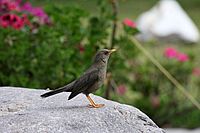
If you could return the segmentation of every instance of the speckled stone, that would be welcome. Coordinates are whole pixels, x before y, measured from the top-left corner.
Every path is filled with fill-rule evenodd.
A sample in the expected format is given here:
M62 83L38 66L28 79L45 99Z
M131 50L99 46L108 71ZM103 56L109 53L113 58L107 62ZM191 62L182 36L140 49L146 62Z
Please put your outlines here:
M81 94L69 101L67 99L69 93L61 93L45 99L41 99L40 95L47 91L41 90L10 87L0 87L0 133L164 133L165 131L157 126L151 119L135 107L130 106L107 100L97 96L91 94L91 97L98 103L102 103L106 106L102 108L89 108L88 105L89 104L85 96Z

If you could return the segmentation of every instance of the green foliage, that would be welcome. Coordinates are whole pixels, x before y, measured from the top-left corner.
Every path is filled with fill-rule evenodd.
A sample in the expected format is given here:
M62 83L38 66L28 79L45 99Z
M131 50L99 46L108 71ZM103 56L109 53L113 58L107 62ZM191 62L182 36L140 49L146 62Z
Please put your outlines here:
M110 29L112 26L112 18L110 6L104 6L110 3L106 1L99 1L99 15L94 16L89 14L84 10L78 7L71 7L60 5L49 5L45 7L45 11L49 14L52 24L51 26L45 25L37 25L37 27L30 30L28 26L22 30L17 31L10 28L1 28L2 33L0 36L1 40L3 40L0 44L1 49L0 66L1 70L0 75L0 85L5 86L9 85L16 86L20 86L34 88L56 88L65 84L76 78L91 64L92 58L98 49L109 47ZM120 37L120 39L116 39L117 45L122 46L118 52L122 55L117 54L110 60L115 60L116 67L111 68L116 68L116 72L113 72L117 80L123 78L114 73L122 73L118 67L127 68L128 63L124 63L126 57L123 57L124 52L127 47L132 48L134 50L128 53L132 53L135 51L129 39L125 37ZM128 42L124 45L122 42ZM81 51L81 46L84 50ZM122 69L126 71L129 69Z
M46 7L49 14L51 14L51 18L53 22L53 26L41 26L34 31L36 32L32 32L28 29L25 29L25 31L16 31L12 29L5 29L1 28L1 34L0 38L2 40L0 44L1 48L0 66L1 70L0 75L1 80L0 81L1 86L9 85L16 86L21 86L35 88L44 88L49 87L53 88L58 86L63 85L68 81L75 79L84 68L83 61L83 57L79 51L78 47L85 36L85 27L82 26L82 20L87 16L86 12L78 8L64 7L50 6Z

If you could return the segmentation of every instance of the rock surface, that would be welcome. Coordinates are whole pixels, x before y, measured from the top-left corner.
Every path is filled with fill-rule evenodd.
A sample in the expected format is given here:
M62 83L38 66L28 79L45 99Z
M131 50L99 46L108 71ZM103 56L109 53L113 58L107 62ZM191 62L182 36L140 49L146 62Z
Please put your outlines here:
M92 108L88 108L88 101L84 95L80 95L73 99L69 101L67 99L69 93L63 93L44 99L40 98L40 95L47 91L43 90L37 90L20 88L8 87L0 87L0 133L80 133L86 133L84 132L93 133L157 133L164 133L164 131L160 128L147 116L139 110L133 107L104 99L95 95L91 95L94 100L98 103L102 103L106 105L105 107L96 109Z

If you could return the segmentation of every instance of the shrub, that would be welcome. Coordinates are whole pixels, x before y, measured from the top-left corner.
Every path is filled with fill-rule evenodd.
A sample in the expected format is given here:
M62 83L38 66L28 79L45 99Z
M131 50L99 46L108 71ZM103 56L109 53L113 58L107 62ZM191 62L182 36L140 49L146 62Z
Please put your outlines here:
M81 42L84 38L86 36L84 26L82 26L82 21L87 15L87 13L81 9L77 8L65 7L60 7L52 6L46 7L47 12L51 17L52 24L50 25L50 21L45 12L40 8L33 8L30 4L27 6L25 2L23 9L30 10L31 15L29 20L31 25L27 26L23 26L18 29L12 27L0 27L1 32L0 39L2 40L0 44L0 70L1 68L0 77L0 85L3 86L10 85L15 86L19 86L35 88L44 88L49 87L53 88L64 84L77 77L78 75L85 67L84 62L87 66L89 59L83 62L84 55L80 52L79 47L81 46ZM40 18L37 21L37 17L42 17L43 15L44 19ZM24 13L21 9L18 14ZM10 13L13 11L9 11L5 13ZM94 54L91 50L89 53ZM49 23L44 23L46 21Z

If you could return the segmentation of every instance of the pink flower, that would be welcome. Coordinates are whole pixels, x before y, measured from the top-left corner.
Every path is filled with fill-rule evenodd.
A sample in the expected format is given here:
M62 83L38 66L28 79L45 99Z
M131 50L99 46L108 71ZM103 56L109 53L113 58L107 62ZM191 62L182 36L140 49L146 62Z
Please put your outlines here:
M6 12L16 10L14 11L19 11L20 9L19 5L21 1L19 0L0 0L0 11L2 12Z
M31 24L26 14L23 14L21 17L21 19L24 24L25 25L29 25L30 27Z
M168 58L176 58L178 52L177 51L175 48L169 47L170 48L166 48L164 52L164 55Z
M34 7L30 4L32 3L26 2L22 7L21 9L25 11L27 11L31 14L39 18L40 22L42 23L46 23L46 24L50 23L48 16L41 7Z
M5 21L1 21L0 19L0 26L4 27L2 28L7 28L9 25L9 23Z
M185 62L189 60L189 59L188 55L187 55L183 53L178 53L176 59L177 57L177 60L181 62Z
M28 11L32 11L33 7L32 7L31 3L27 2L20 8L23 10Z
M14 29L18 29L17 30L22 28L24 25L23 21L22 20L20 17L14 14L9 14L10 18L9 17L9 21L10 27L11 25Z
M124 95L126 91L126 86L124 85L119 85L117 88L117 93L121 95Z
M194 76L200 76L200 68L193 68L192 73Z
M0 24L2 27L7 28L10 24L10 15L9 14L5 14L5 15L0 16Z
M19 16L15 15L13 15L11 21L11 25L14 29L18 30L22 28L24 26L24 22L23 21Z
M136 24L131 20L127 18L123 20L123 24L127 26L132 28L136 28Z
M180 52L175 49L176 48L168 47L170 48L166 48L164 52L164 56L168 58L173 58L179 61L180 62L185 62L189 60L189 58L187 54L183 53Z
M27 15L22 15L22 17L20 17L14 14L5 14L1 16L0 19L0 24L2 27L7 28L8 26L12 26L14 29L18 30L22 28L26 23L28 26L28 20L26 16Z

